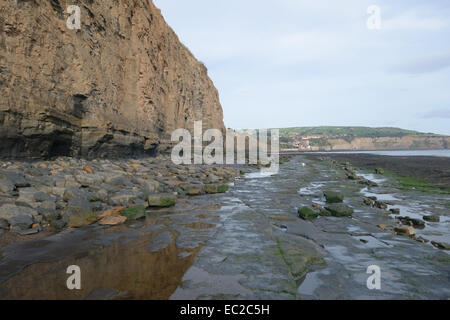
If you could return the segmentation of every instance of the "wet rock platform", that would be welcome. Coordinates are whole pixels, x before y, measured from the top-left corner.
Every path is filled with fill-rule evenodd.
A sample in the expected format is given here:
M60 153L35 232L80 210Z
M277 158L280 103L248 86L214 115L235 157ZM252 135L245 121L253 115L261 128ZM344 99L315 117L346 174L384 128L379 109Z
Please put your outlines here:
M375 183L363 184L348 178L346 170L330 161L296 156L282 166L278 175L262 176L256 169L244 175L232 174L230 168L196 173L201 169L177 168L173 178L185 172L187 181L193 182L189 175L204 174L202 184L227 184L228 189L225 193L189 195L182 187L175 205L167 207L146 207L144 217L114 226L103 226L96 223L79 228L64 228L57 233L45 228L35 235L17 235L10 231L4 231L0 255L0 299L9 299L284 299L446 299L450 297L450 257L447 251L431 243L449 243L447 195L400 191L383 175L355 170L355 175ZM313 220L304 220L298 216L298 208L309 207L316 211L327 206L324 191L339 191L339 201L353 210L352 216L336 216L320 214ZM422 241L393 232L393 228L404 224L389 209L398 208L402 216L418 219L428 216L440 216L439 222L426 222L424 229L414 229L418 236L429 241ZM80 265L82 290L68 290L66 268L71 265ZM381 270L381 290L368 290L367 285L367 267L377 265ZM157 177L159 188L155 193L176 192L164 175ZM388 204L386 210L364 204L364 199L371 197ZM111 205L105 202L106 207L131 206L126 203Z

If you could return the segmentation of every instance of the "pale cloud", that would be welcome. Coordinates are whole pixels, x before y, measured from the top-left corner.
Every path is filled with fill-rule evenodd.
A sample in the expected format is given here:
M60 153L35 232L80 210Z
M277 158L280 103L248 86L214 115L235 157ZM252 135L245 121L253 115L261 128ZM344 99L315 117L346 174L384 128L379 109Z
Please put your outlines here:
M450 7L447 0L420 1L416 0L344 0L340 1L318 0L189 0L154 0L183 43L208 67L209 74L219 91L227 127L239 128L278 127L309 125L347 125L380 126L389 125L424 131L450 134L448 119L424 117L428 110L439 110L441 106L450 106L450 67ZM381 8L381 30L374 31L367 28L367 8L374 4Z
M402 63L391 68L390 71L394 73L419 74L431 72L434 72L450 67L450 51L448 52L434 54L424 57L417 58L413 60Z
M446 109L438 109L432 110L422 115L423 118L428 119L450 119L450 107Z
M432 17L425 17L416 12L406 12L401 14L397 15L390 19L383 20L382 26L383 30L389 31L394 30L401 30L410 32L419 31L438 31L448 27L449 25L448 20L442 18Z

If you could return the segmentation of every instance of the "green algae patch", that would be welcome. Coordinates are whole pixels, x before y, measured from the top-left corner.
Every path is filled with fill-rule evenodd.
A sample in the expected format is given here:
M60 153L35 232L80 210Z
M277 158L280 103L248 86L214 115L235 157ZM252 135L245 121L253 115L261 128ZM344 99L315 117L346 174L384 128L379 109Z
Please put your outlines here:
M316 219L319 215L317 212L312 209L308 207L303 207L299 209L298 212L299 217L303 219L304 220L312 220Z
M344 199L344 195L342 193L334 191L325 191L324 193L327 203L342 203Z
M133 207L125 209L120 212L120 215L123 216L127 217L127 220L137 220L141 218L145 217L146 213L146 207L144 206L135 206L137 207Z
M334 217L349 217L353 215L354 211L353 209L348 206L341 203L333 203L324 208L329 211Z
M296 281L302 278L309 272L313 269L318 266L325 265L326 263L324 259L312 250L306 248L299 245L293 245L289 243L276 239L277 244L277 248L281 257L283 261L288 267L292 276Z
M385 175L390 177L394 179L398 184L399 189L406 190L414 190L426 193L439 193L450 194L450 188L442 188L436 185L430 183L422 179L409 176L400 176L392 172L386 172Z
M210 184L205 186L205 192L209 194L225 193L229 190L229 186L227 185L214 185Z
M176 204L176 198L174 195L168 194L161 194L157 195L151 195L148 197L148 201L149 207L159 208L163 208L175 206Z

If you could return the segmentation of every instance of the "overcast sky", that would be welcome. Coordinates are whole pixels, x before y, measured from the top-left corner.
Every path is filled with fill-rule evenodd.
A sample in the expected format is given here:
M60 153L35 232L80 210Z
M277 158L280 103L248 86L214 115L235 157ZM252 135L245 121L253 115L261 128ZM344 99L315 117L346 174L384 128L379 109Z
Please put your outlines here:
M224 113L225 126L233 128L260 128L331 125L392 126L428 132L450 134L450 0L407 0L344 0L340 1L316 0L154 0L166 19L182 41L209 69L209 74L219 91ZM366 26L370 15L366 11L371 4L380 7L381 30L371 30Z

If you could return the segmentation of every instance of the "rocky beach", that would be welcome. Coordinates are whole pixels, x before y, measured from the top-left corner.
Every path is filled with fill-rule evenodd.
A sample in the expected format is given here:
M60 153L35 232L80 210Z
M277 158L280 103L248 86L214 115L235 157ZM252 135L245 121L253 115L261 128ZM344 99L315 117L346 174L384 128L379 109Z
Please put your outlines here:
M279 174L271 176L262 175L257 168L245 166L227 167L176 166L162 159L115 161L106 160L90 161L63 158L52 161L24 162L6 162L2 164L2 186L10 186L10 190L2 191L2 219L0 271L0 298L8 299L275 299L449 299L449 199L448 194L399 189L395 179L370 169L361 169L326 156L301 156L283 158ZM66 267L77 264L83 272L82 290L71 291L66 288ZM371 265L379 265L382 271L382 291L369 291L366 286L366 268ZM13 220L4 212L15 212Z
M449 105L438 89L445 77L426 79L426 86L416 82L430 65L435 74L449 59L433 53L417 67L394 67L404 60L371 55L374 48L398 52L382 42L393 38L396 49L404 35L375 38L354 30L368 11L359 5L347 12L328 4L306 11L307 1L295 9L290 1L270 4L229 2L221 4L159 1L166 15L182 33L182 42L152 0L92 1L51 0L47 1L1 0L0 5L0 300L317 300L450 299L450 157L376 155L326 152L340 150L448 150L448 110L424 110ZM211 74L219 84L230 115L225 126L222 105ZM345 26L339 39L337 25L322 33L342 16ZM415 128L425 132L393 127L369 127L382 123ZM277 12L285 25L270 25ZM314 124L324 126L283 128L278 126ZM399 80L405 69L411 69L414 76ZM207 63L211 70L188 49L184 41ZM371 63L376 60L392 63L389 67ZM172 305L163 312L178 312ZM330 19L321 15L331 9ZM240 130L233 128L277 128ZM324 20L313 23L315 15ZM354 34L355 41L344 40ZM343 126L328 126L341 121Z

